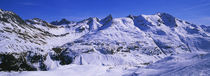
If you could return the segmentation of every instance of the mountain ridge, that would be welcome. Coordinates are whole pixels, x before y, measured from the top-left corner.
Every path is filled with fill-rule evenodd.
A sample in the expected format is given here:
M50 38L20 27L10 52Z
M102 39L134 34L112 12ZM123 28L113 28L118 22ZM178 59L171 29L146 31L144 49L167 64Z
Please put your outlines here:
M209 28L208 26L200 25L196 25L177 18L169 14L165 13L159 13L152 15L142 15L136 16L130 15L126 17L114 18L110 15L102 19L91 17L78 22L72 22L65 19L54 23L59 25L51 24L43 20L36 18L23 21L23 23L21 18L10 12L0 10L0 48L4 51L0 51L0 71L17 71L40 70L50 70L58 68L65 65L91 65L109 67L107 66L116 67L125 66L126 68L139 66L142 67L146 67L151 65L166 58L171 57L182 54L202 52L209 52L210 37ZM18 63L16 64L6 64L8 63ZM11 59L4 58L9 56ZM26 65L28 66L21 66Z

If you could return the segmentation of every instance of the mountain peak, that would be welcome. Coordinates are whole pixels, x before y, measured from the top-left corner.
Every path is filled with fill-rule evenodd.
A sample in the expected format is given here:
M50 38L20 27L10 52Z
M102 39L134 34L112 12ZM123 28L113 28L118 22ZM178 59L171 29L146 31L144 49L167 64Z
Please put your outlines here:
M53 21L50 23L54 25L58 25L69 24L74 23L74 21L70 21L64 18L59 21Z
M35 18L31 19L25 20L27 24L36 24L49 27L53 28L57 28L56 27L43 20L39 18Z
M164 16L162 15L169 16L173 16L168 13L163 12L159 12L155 15Z
M70 24L71 22L64 18L60 20L60 24Z
M64 18L59 21L61 22L70 22L66 19Z
M47 22L39 18L34 18L31 20L34 20L40 22Z
M5 10L1 9L0 8L0 12L3 12Z
M126 17L128 17L132 19L134 19L134 16L130 14L130 15Z
M155 15L158 15L162 20L164 25L165 24L167 26L172 27L176 27L177 26L176 22L176 18L173 16L167 13L158 13Z
M111 14L109 14L109 15L100 21L104 24L110 21L112 21L113 18Z
M47 22L39 18L32 18L34 19L30 19L26 20L27 23L34 24L38 24L47 23Z
M90 17L86 20L92 21L96 21L99 22L100 20L96 17Z
M3 11L5 10L0 9L0 21L1 21L9 23L14 23L21 24L25 24L24 20L22 20L19 16L12 12L8 11Z
M106 17L105 18L109 19L113 19L112 15L110 14Z

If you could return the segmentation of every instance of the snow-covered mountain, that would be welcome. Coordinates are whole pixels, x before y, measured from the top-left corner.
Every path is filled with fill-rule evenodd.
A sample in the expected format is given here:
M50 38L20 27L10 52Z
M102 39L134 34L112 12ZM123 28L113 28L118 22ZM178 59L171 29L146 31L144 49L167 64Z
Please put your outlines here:
M52 21L51 24L56 25L64 25L73 24L77 22L67 20L67 19L64 18L59 21Z
M45 72L54 75L58 75L60 74L59 70L66 70L65 73L69 72L75 75L87 75L87 73L81 71L83 70L90 70L88 75L93 76L104 75L106 76L115 75L135 76L140 75L164 75L162 73L169 72L165 75L170 75L176 71L175 74L177 75L184 70L179 71L178 69L185 67L190 69L203 68L206 73L209 69L199 63L206 60L196 58L201 56L208 60L208 56L210 48L210 27L203 25L196 25L180 19L176 18L169 14L165 13L159 13L152 15L144 15L134 16L130 15L126 17L114 18L110 15L102 19L94 18L90 18L77 22L72 22L64 19L50 23L37 18L26 20L22 20L19 16L12 12L0 10L0 58L0 71L18 71L41 70L53 70L53 72ZM191 62L200 61L197 63L192 63L192 66L200 65L205 67L188 67ZM4 72L3 75L17 74L15 73L9 73ZM186 69L186 75L190 74L190 70ZM204 72L196 72L196 76ZM20 73L23 74L31 74L30 72ZM147 73L149 71L154 72L154 74ZM173 67L178 65L180 68ZM198 70L202 71L204 70L200 69ZM42 74L42 72L36 75ZM75 71L71 69L76 69Z

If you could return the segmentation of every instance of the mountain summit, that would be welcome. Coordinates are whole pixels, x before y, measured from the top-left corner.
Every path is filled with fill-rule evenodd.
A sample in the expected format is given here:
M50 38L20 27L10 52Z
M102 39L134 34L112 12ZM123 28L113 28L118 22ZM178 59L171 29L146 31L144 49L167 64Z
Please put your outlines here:
M24 20L22 20L19 16L14 13L9 11L5 11L1 9L0 10L0 20L8 23L14 23L21 24L25 24Z
M56 25L60 25L69 24L76 23L73 21L68 21L68 20L64 18L59 21L52 21L51 24Z

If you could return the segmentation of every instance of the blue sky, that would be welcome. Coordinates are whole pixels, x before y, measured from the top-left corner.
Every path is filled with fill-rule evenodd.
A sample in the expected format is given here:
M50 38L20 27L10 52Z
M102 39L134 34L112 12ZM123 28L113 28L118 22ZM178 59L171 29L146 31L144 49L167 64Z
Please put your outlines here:
M115 17L122 17L127 16L130 14L136 15L145 14L154 14L158 12L165 12L170 14L178 18L197 24L201 24L210 25L210 0L1 0L0 3L0 8L6 10L12 11L16 13L24 19L39 18L40 18L49 22L51 21L58 20L62 18L65 18L71 20L77 21L90 17L97 17L102 18L108 15L108 14L112 14L114 18Z

